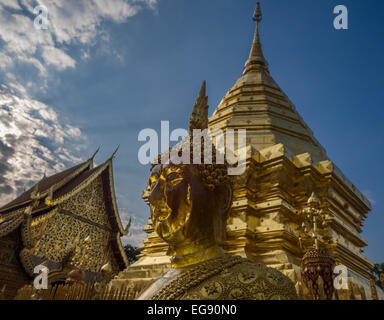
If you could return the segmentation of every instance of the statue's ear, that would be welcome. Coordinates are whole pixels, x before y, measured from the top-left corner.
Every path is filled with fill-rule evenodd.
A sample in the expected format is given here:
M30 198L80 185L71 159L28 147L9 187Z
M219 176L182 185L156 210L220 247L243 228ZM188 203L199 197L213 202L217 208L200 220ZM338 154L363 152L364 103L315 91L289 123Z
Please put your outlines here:
M218 207L221 213L226 215L231 207L233 198L233 190L232 186L228 183L224 183L224 184L217 186L214 191L216 200L216 204Z

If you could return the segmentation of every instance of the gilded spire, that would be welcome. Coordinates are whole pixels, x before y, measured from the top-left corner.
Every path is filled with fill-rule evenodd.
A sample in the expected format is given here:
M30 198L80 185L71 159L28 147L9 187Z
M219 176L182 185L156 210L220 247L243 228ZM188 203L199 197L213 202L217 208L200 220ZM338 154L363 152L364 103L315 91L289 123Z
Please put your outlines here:
M189 129L190 133L193 132L193 129L199 129L203 130L207 128L208 128L208 98L206 95L206 81L203 81L200 91L199 95L195 103L190 119L189 125Z
M263 55L262 48L260 41L259 32L259 24L262 19L262 15L260 6L260 2L257 2L256 8L253 15L253 19L256 23L256 27L253 41L252 46L249 57L245 65L245 68L243 72L243 75L251 71L260 71L262 68L268 72L268 64Z

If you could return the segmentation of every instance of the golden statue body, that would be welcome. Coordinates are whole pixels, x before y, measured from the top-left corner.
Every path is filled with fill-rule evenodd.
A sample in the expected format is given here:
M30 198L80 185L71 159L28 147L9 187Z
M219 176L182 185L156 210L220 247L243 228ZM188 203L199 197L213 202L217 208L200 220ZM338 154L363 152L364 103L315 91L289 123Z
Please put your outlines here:
M233 184L231 177L227 173L227 164L217 164L215 160L216 151L212 153L212 164L187 164L181 163L175 158L179 153L170 152L168 164L153 164L146 192L150 206L151 216L155 230L161 238L169 244L169 253L171 257L171 269L152 283L138 298L143 300L152 299L191 299L195 300L202 299L226 300L231 299L297 299L296 291L292 282L279 271L237 256L226 256L221 247L224 241L227 219L232 202ZM206 130L208 121L208 108L204 82L192 113L190 121L190 137L194 129ZM190 143L193 139L185 139L179 144L189 143L191 155L195 143Z

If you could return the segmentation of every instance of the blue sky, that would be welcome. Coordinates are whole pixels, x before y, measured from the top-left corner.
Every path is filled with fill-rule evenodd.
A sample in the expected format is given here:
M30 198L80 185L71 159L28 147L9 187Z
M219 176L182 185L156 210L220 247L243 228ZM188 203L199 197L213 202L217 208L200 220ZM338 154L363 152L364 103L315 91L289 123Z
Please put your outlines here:
M119 143L120 147L114 166L116 188L121 212L125 219L132 214L135 218L135 235L129 240L135 243L140 240L139 229L149 216L149 211L140 196L150 169L139 164L136 154L141 144L137 140L138 131L145 128L160 130L160 120L170 120L171 129L186 127L191 109L202 81L207 79L210 115L221 99L240 75L249 53L254 27L251 17L255 6L254 0L140 0L46 1L51 25L48 30L32 30L34 0L6 0L0 6L0 52L0 80L3 85L3 100L11 101L30 117L20 121L14 113L16 126L0 127L0 150L3 154L3 164L0 168L0 190L4 189L3 202L21 191L23 183L30 184L41 177L45 169L52 173L87 157L100 145L102 149L95 160L99 163L108 158ZM363 235L369 242L365 254L375 262L384 262L383 238L384 214L382 178L383 139L384 63L384 5L382 1L343 0L337 1L270 0L262 2L263 19L260 32L264 51L272 76L292 101L321 144L326 148L328 156L372 202L373 209L365 223ZM333 27L333 8L341 3L349 9L349 29L336 31ZM28 159L15 145L33 146ZM32 133L23 131L28 125L37 127ZM19 20L15 15L26 17ZM43 135L52 128L52 133ZM7 129L11 134L6 138Z

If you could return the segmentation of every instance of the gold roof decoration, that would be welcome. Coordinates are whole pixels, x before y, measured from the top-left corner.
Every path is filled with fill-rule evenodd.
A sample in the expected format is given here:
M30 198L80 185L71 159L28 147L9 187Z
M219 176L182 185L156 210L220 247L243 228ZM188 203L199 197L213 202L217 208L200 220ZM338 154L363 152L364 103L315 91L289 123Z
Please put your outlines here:
M86 268L88 261L91 248L92 240L90 236L89 235L85 238L84 239L80 239L79 234L78 234L74 243L75 244L72 257L70 259L69 265L75 266L83 270Z
M258 71L262 70L267 73L269 73L268 68L268 63L264 57L260 40L259 31L259 24L262 20L262 15L259 1L254 12L253 19L256 23L256 27L253 41L249 57L245 65L245 70L244 68L243 75L249 72L254 71Z
M326 246L332 242L328 225L328 216L326 212L325 208L322 207L320 200L314 192L312 192L311 196L308 198L306 206L296 212L301 228L300 241L304 241L307 247L312 241L314 249L320 249L320 241L322 244L322 246Z
M319 207L320 205L320 201L316 194L313 191L311 195L308 199L307 202L308 206L315 207Z
M54 186L50 187L48 194L44 201L47 206L49 206L53 205L52 201L53 197L53 187Z
M112 272L112 268L110 262L108 261L107 263L102 266L101 271L103 273L110 273Z
M189 132L191 136L192 134L194 129L198 129L203 130L208 128L208 98L206 95L206 81L203 81L199 94L199 95L194 105L192 113L190 117L189 126Z

